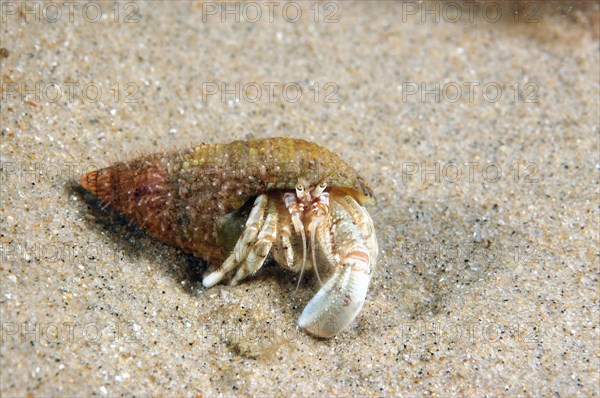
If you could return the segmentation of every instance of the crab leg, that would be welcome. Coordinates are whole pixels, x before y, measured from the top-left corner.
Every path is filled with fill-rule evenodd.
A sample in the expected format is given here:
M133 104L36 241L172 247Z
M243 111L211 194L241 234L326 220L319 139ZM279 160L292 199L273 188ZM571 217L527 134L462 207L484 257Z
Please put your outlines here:
M237 285L238 282L255 273L261 268L271 249L277 237L278 217L273 201L269 201L264 222L260 232L257 237L257 241L254 244L244 260L239 267L235 275L229 285Z
M293 248L291 240L291 233L289 225L286 222L280 223L278 230L279 234L281 251L284 253L281 263L285 265L288 269L294 269L294 257Z
M208 275L204 277L202 284L206 288L212 287L218 283L224 278L226 274L234 269L239 265L241 261L245 259L251 247L251 243L255 241L262 225L265 211L268 200L266 195L259 195L256 199L246 223L246 228L237 242L232 252L219 268Z

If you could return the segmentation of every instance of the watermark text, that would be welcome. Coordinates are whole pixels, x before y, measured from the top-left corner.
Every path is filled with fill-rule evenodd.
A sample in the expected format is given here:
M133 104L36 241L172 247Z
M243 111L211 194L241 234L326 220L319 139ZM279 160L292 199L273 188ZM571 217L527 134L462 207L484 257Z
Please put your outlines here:
M206 23L215 21L223 23L232 22L238 23L242 22L251 23L257 23L263 21L272 23L280 19L288 23L296 23L306 20L316 23L338 23L340 11L339 3L334 1L305 3L293 1L279 2L280 1L220 2L207 1L202 3L202 22Z
M23 23L47 23L54 24L62 21L70 23L82 21L89 23L97 23L104 20L111 21L115 23L139 23L140 19L139 4L134 1L121 2L75 1L37 1L33 2L29 1L2 1L0 4L0 18L3 23L13 20Z
M64 102L71 103L78 99L88 103L96 103L100 101L107 103L137 103L140 101L139 94L139 84L135 82L129 82L123 83L115 82L111 82L105 85L92 81L83 83L81 82L54 82L2 82L0 91L1 93L1 100L4 104L10 101L32 101L38 103L42 102L53 103Z
M452 103L463 102L474 103L482 101L489 103L496 103L502 100L517 103L539 103L539 85L535 82L528 82L523 84L516 82L509 84L501 84L497 82L448 82L443 84L439 82L403 82L401 86L402 94L402 102L406 103L410 101L425 103L431 102L438 103L445 102Z
M222 82L202 82L202 101L205 103L212 99L216 99L223 103L233 104L242 101L250 103L256 103L261 101L272 103L278 100L284 101L290 103L295 103L304 98L319 103L339 103L339 86L333 82L312 82L306 86L302 85L297 82L245 82L247 83L235 82L229 83L221 81Z

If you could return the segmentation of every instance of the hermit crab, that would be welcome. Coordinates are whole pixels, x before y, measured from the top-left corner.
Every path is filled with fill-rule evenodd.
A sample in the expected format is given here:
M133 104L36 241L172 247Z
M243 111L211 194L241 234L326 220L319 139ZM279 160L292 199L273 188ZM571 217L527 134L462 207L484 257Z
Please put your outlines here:
M88 191L157 238L205 260L213 270L203 277L203 286L209 288L225 280L234 285L257 272L269 257L281 266L300 273L298 284L305 270L312 269L321 283L319 291L307 304L299 318L299 326L314 337L331 338L349 325L361 310L377 258L378 248L373 222L363 205L374 202L372 192L355 170L326 148L304 140L287 137L236 141L226 144L204 144L178 151L153 154L128 162L122 162L83 175L80 184Z

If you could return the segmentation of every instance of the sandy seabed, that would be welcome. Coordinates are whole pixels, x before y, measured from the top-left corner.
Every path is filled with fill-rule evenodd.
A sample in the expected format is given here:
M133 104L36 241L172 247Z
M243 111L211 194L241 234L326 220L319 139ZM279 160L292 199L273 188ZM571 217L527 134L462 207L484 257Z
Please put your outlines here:
M599 259L599 10L597 2L570 2L567 8L552 2L273 2L230 3L198 2L21 2L1 1L0 50L1 80L1 259L0 268L1 396L391 396L599 396ZM297 276L271 265L237 287L201 288L202 262L152 238L93 201L76 187L81 173L141 154L197 143L272 136L302 137L326 146L355 167L374 189L378 204L368 208L378 231L380 254L363 312L348 330L331 340L315 340L296 329L297 317L318 286L310 277L294 298Z

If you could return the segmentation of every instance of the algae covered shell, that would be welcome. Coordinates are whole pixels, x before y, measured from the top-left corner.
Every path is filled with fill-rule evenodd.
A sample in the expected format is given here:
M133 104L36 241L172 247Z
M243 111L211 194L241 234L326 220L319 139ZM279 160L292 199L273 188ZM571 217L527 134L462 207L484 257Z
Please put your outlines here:
M294 190L299 183L314 186L325 182L330 192L340 191L353 197L360 204L373 202L374 198L371 190L353 168L327 149L314 143L300 139L286 138L269 138L250 140L240 140L225 144L203 144L178 151L158 153L146 156L127 162L116 163L109 167L85 174L81 179L81 184L86 190L99 197L103 204L111 206L128 219L136 222L153 236L164 242L181 247L185 251L203 259L212 264L220 264L227 256L241 233L254 197L269 192Z

